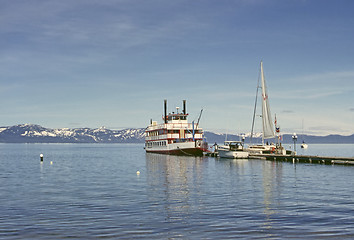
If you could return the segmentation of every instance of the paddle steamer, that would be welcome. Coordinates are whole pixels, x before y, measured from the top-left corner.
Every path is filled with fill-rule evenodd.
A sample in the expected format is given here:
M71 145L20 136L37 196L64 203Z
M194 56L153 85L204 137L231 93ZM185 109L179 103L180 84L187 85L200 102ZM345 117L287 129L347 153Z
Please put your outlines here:
M146 152L179 155L202 156L204 152L208 152L208 145L203 139L203 130L199 126L199 119L197 123L188 123L187 118L189 114L186 111L186 100L183 100L183 107L182 112L178 112L179 107L176 108L176 112L174 112L167 114L167 100L164 100L164 108L163 123L159 124L155 121L150 120L150 124L145 131L145 148Z

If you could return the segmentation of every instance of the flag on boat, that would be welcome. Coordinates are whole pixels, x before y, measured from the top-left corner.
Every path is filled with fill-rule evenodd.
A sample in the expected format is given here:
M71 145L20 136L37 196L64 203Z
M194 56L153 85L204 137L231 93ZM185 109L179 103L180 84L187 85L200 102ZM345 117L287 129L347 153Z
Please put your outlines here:
M280 127L277 126L277 122L276 113L275 116L275 123L274 121L275 125L275 128L277 133L280 133Z

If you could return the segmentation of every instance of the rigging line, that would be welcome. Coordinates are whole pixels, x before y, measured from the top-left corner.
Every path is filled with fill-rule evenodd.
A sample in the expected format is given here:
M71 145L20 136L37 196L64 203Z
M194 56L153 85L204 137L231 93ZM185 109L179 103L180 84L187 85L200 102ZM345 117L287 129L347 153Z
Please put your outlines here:
M256 113L257 103L258 93L260 86L259 87L260 77L261 71L259 71L258 82L257 81L256 96L254 108L254 111L252 123L251 134L250 139L250 143L252 143L253 134L255 119Z

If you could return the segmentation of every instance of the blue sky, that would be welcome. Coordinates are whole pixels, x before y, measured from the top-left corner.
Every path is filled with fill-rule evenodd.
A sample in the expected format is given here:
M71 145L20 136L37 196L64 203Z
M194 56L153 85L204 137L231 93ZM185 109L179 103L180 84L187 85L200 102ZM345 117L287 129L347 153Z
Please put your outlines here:
M282 131L323 135L332 133L347 135L354 133L354 16L354 2L349 0L332 1L316 0L309 1L285 0L177 0L173 1L157 0L68 0L58 1L46 0L38 1L17 0L13 1L1 1L0 16L0 125L7 126L22 123L34 123L53 128L98 127L103 126L114 129L133 127L146 127L151 118L160 121L163 111L163 100L168 99L169 110L173 111L186 98L190 120L197 119L200 109L204 109L200 125L206 130L233 133L250 132L260 61L263 59L272 115L276 114Z

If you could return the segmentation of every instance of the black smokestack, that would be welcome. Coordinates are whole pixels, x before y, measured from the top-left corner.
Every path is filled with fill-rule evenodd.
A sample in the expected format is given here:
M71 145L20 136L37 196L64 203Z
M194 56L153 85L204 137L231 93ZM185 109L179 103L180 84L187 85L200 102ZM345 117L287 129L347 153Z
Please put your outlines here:
M167 123L167 101L165 98L164 103L164 122Z
M186 114L186 100L183 100L183 114Z

